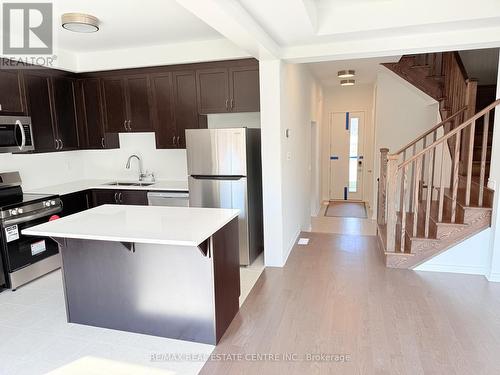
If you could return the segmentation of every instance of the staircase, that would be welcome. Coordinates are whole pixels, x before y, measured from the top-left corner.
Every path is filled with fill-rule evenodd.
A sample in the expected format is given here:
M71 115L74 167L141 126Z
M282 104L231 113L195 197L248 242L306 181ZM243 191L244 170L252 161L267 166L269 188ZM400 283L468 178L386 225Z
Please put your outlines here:
M478 90L476 82L466 76L458 53L449 53L403 56L399 62L384 65L439 101L443 121L394 153L389 153L389 149L381 149L380 172L377 212L379 246L383 251L387 268L412 268L433 257L490 226L494 192L486 186L490 165L493 119L495 108L500 105L500 99L491 103L484 95L476 96ZM476 105L482 110L475 113ZM485 106L485 101L491 104Z

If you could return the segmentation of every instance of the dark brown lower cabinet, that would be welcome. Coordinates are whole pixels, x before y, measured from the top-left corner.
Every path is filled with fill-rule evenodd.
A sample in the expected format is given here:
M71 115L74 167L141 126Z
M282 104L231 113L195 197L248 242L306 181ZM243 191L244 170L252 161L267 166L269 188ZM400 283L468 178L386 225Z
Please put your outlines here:
M89 209L91 206L91 199L90 192L86 190L87 191L82 191L64 195L60 196L63 203L63 211L58 215L62 217L70 215Z
M105 204L114 204L137 205L148 205L147 195L147 191L139 190L126 190L104 189L97 189L92 191L92 199L94 207L99 206Z

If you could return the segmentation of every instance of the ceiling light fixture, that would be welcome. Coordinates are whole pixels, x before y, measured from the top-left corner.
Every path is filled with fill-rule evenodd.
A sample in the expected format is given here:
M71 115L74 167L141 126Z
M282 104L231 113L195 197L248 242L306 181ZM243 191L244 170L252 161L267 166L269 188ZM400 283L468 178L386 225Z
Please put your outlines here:
M355 75L355 70L340 70L342 71L338 71L338 78L347 78L354 77Z
M353 86L355 84L355 80L353 79L347 79L345 80L341 80L340 84L342 85L340 86Z
M61 16L62 24L63 28L74 32L85 33L91 33L99 31L99 20L95 17L91 15L87 14L79 13L66 13Z

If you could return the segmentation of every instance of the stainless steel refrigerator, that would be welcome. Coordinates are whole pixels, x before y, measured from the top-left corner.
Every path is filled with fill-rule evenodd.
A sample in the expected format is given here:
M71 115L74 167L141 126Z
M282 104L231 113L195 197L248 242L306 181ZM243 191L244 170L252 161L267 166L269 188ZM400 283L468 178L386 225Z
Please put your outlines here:
M234 128L227 129L192 129L186 130L186 140L189 184L190 206L195 207L222 208L232 208L240 210L239 219L239 239L240 265L250 265L263 249L262 189L261 164L260 129Z

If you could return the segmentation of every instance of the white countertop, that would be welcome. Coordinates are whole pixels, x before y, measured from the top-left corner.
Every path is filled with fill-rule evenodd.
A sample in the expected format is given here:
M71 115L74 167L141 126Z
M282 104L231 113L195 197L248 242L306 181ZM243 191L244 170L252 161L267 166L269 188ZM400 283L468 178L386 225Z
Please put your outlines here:
M25 193L42 194L53 194L62 195L69 194L90 189L107 189L130 190L161 191L188 191L188 184L187 180L181 181L158 180L154 184L147 186L127 186L105 185L105 184L115 181L111 179L105 180L94 179L90 180L80 180L58 185L44 187L31 189L27 189ZM121 182L138 182L136 181L118 180Z
M188 246L196 246L200 244L237 216L240 211L231 209L179 207L149 206L103 205L53 221L31 227L21 232L26 235L33 235L45 237L81 239L124 242L145 243Z

